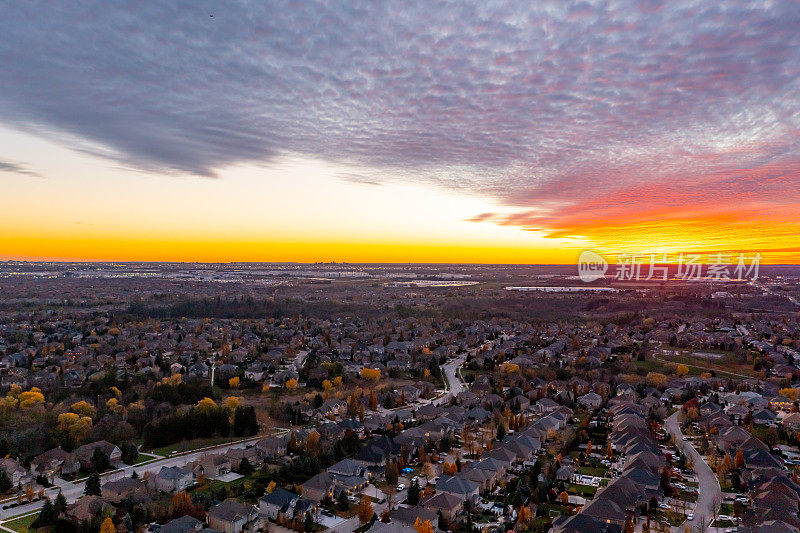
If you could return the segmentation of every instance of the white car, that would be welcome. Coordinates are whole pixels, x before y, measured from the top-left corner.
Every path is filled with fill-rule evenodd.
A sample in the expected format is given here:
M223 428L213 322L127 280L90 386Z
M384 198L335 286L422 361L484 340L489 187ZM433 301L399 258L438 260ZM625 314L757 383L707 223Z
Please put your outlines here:
M399 492L405 489L405 484L401 483L402 484L398 484L396 490Z
M694 515L695 514L691 513L687 515L687 520L689 521L693 521L694 517Z
M659 503L658 506L661 510L662 509L666 510L671 508L670 505L669 505L665 503Z

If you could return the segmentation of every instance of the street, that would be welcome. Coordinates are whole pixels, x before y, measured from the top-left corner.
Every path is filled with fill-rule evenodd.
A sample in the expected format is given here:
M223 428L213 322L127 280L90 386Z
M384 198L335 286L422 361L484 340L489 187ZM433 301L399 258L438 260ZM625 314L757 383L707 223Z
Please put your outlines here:
M722 500L720 485L715 474L694 446L688 441L683 440L684 436L678 422L679 410L665 420L665 428L685 456L693 461L693 468L699 484L697 505L694 510L694 520L686 522L679 527L679 531L683 531L684 525L689 525L703 531L700 525L710 523L716 515Z
M210 452L223 453L230 449L243 448L265 437L259 436L253 438L222 445L199 449L188 453L164 458L139 466L125 466L118 469L101 475L101 482L104 483L131 476L132 472L136 471L140 478L148 471L155 475L162 467L184 466L190 462L200 459L203 455ZM77 482L68 482L57 478L55 487L46 489L45 493L52 501L61 491L68 503L72 503L84 494L85 481ZM9 518L39 510L45 504L43 500L6 509L0 508L0 520L4 520Z

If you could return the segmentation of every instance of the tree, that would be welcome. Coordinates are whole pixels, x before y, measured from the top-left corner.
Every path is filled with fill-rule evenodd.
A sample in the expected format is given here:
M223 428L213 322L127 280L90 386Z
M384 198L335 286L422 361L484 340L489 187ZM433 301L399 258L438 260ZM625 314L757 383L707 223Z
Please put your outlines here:
M518 515L518 519L521 524L526 525L531 522L532 516L531 507L523 505L519 509Z
M275 480L271 481L270 482L266 488L266 492L270 494L275 490L277 486Z
M417 517L414 524L414 528L416 531L416 533L433 533L433 527L431 521L429 520L422 521L419 517Z
M237 389L239 387L240 383L240 379L238 376L234 376L228 380L229 387L233 389Z
M233 430L235 436L249 436L257 434L259 430L259 426L254 406L240 406L235 408L233 420Z
M417 505L419 501L421 490L418 481L414 480L410 484L408 488L407 495L407 502L411 505Z
M311 431L306 439L306 449L310 455L316 455L319 451L319 433L315 431Z
M13 488L13 483L4 469L0 469L0 494L8 492Z
M238 473L245 476L250 474L255 470L247 458L245 456L240 462L239 466Z
M290 390L294 390L296 389L298 384L297 379L293 378L291 378L285 382L285 385L286 389Z
M33 387L28 391L20 393L18 399L20 408L24 409L40 404L44 403L44 397L40 389L36 387Z
M736 451L735 458L735 466L738 470L739 469L743 468L745 463L743 453L744 452L740 449Z
M93 472L102 472L110 468L111 464L109 458L100 446L95 448L91 457L91 466Z
M680 377L684 377L689 374L689 369L687 365L683 364L678 364L676 368L676 374Z
M367 523L372 517L374 513L373 508L371 502L368 497L363 495L358 505L357 509L357 513L359 520L362 525Z
M85 484L84 494L88 495L94 495L99 496L101 493L100 475L96 472L92 472L94 473L90 474Z
M136 445L132 443L128 443L120 446L121 452L121 458L123 462L129 465L133 464L137 461L139 454L138 449Z
M116 531L115 527L111 518L110 517L103 520L99 532L102 533L115 533Z
M496 438L498 441L502 441L505 436L506 436L506 432L503 424L501 423L500 422L497 429Z
M96 408L92 405L85 401L81 400L81 401L74 403L71 407L71 411L83 417L95 418L97 414Z
M346 492L342 490L337 498L337 506L340 511L348 511L349 505Z
M55 509L58 515L65 512L67 508L67 502L65 497L62 492L59 492L56 498L55 503Z
M32 525L33 528L37 528L49 525L58 517L58 513L55 507L48 497L46 498L40 513Z
M648 385L658 388L662 388L666 386L667 382L667 378L664 374L656 372L649 372L646 377L646 381Z
M296 435L294 431L293 430L290 434L289 440L287 444L287 450L292 453L296 452L298 450L299 446L298 444Z
M397 486L399 475L398 468L396 462L390 462L386 465L385 472L385 478L391 489Z
M568 501L569 496L567 492L566 491L562 491L559 496L559 500L560 500L562 504L568 504L569 500Z
M376 381L380 380L381 376L381 369L363 368L360 374L362 378L368 380L372 381Z

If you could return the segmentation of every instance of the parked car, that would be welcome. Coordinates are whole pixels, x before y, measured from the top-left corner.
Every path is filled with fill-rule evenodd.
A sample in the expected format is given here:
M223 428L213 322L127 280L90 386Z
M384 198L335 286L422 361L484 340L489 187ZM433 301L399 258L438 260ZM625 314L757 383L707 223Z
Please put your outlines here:
M398 483L396 490L399 492L405 489L406 488L405 484L401 483L399 485Z

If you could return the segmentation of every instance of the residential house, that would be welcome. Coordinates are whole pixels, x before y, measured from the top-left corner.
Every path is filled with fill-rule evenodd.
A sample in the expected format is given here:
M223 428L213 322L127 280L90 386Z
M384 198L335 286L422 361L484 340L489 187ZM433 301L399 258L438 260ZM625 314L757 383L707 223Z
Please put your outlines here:
M207 520L209 527L222 533L231 533L254 532L263 526L263 521L259 515L257 508L252 505L242 503L236 500L230 499L212 507L207 514Z

